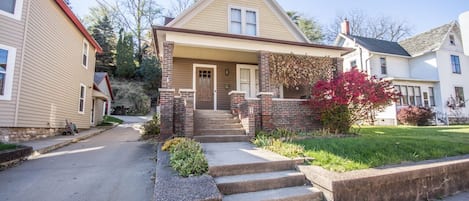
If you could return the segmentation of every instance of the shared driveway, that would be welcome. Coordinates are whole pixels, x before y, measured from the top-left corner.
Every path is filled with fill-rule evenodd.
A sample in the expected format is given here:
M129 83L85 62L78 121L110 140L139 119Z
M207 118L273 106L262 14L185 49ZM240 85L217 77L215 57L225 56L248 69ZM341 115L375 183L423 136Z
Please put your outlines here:
M152 180L155 168L155 149L153 145L138 140L140 135L138 130L140 123L127 123L107 131L95 137L89 139L40 156L35 159L29 160L18 166L0 172L0 200L5 201L122 201L148 201L152 199L154 182Z

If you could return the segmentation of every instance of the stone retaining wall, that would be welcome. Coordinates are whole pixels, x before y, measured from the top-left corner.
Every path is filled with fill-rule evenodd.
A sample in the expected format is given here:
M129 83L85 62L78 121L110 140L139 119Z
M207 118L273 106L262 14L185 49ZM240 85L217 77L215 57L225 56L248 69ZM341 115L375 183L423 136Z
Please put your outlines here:
M0 141L5 142L18 142L34 140L45 138L61 134L61 132L65 129L61 128L0 128Z

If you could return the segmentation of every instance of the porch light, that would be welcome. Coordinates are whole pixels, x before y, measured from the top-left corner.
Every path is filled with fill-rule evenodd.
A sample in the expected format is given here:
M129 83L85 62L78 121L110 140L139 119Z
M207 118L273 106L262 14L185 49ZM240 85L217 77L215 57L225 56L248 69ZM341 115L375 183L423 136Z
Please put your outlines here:
M229 76L230 73L229 68L225 68L225 76Z

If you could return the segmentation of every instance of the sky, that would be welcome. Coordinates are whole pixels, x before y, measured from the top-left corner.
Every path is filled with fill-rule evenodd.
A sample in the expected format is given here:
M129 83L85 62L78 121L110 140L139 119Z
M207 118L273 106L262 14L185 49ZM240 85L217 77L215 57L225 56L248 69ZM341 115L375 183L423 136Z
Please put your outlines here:
M314 18L323 26L327 26L333 22L337 15L341 15L354 10L361 10L370 16L386 16L399 21L404 21L412 27L412 34L418 34L458 19L459 14L469 10L469 0L277 0L284 10L288 11L293 10ZM89 7L97 6L96 0L71 0L72 5L72 9L78 16L83 17L88 13ZM156 0L159 4L165 7L170 7L171 0Z

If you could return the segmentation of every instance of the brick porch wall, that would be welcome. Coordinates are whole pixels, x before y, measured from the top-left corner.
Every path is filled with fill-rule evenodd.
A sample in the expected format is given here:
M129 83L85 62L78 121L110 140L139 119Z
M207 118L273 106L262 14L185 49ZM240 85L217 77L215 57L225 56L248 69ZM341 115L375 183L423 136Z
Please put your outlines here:
M306 100L298 100L278 99L274 99L272 106L273 113L272 114L272 124L277 128L288 128L292 129L296 131L307 131L316 130L322 128L321 123L315 119L315 114L308 106L304 104Z

